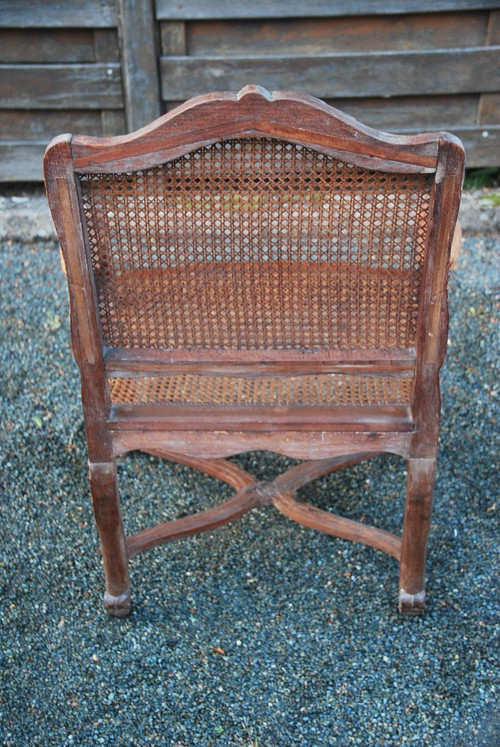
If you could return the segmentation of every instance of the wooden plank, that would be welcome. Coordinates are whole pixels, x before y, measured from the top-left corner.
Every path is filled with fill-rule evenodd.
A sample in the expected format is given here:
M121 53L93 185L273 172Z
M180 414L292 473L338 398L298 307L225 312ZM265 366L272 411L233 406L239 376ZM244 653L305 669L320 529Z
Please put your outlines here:
M201 431L225 430L274 431L298 430L313 431L376 431L380 432L401 431L412 431L413 425L410 409L407 405L381 405L283 406L220 406L215 407L192 405L137 405L121 404L112 406L108 426L114 430L188 430L197 429Z
M56 65L0 65L0 98L3 108L54 109L77 108L87 109L106 108L117 109L122 107L122 95L120 67L117 63L96 64Z
M133 131L147 124L162 114L158 66L157 59L156 32L154 15L153 0L144 0L139 3L134 0L118 0L119 31L121 46L121 62L125 111L128 131Z
M251 2L245 0L175 0L156 0L156 13L159 20L249 19L256 18L262 19L273 18L314 17L322 16L326 17L399 14L486 9L490 9L495 0L388 0L384 2L377 0L352 0L348 3L329 0L311 0L306 4L301 0L255 0Z
M92 30L80 29L63 30L29 29L24 30L0 28L0 63L70 63L95 62L93 38Z
M411 15L388 17L332 18L314 19L310 18L248 21L214 21L194 22L187 24L188 47L190 56L326 54L338 52L362 52L392 50L429 49L482 46L486 37L489 16L488 12ZM169 36L180 23L161 23L162 38ZM162 45L162 54L185 54L170 45L167 49Z
M480 98L478 109L477 122L480 124L489 122L492 123L500 123L500 102L499 97L495 94L483 94ZM500 45L500 11L492 11L490 14L486 42L487 46Z
M0 110L0 141L31 141L48 142L54 136L63 132L101 136L106 136L124 134L125 129L124 111L116 110L73 110L37 111L35 115L32 111L20 110Z
M48 143L51 138L63 132L80 133L95 135L103 135L101 113L97 110L87 110L37 111L37 112L22 110L0 110L0 141L36 141Z
M237 90L249 82L256 82L270 90L305 90L309 93L322 98L342 97L393 96L452 93L496 92L499 86L500 72L500 47L483 48L357 54L340 54L309 56L276 55L271 59L265 56L192 58L181 56L161 58L162 89L165 99L182 100L208 91Z
M32 181L37 182L42 182L42 161L47 143L5 143L0 142L0 182Z
M411 434L393 433L350 433L318 432L271 433L263 434L246 432L216 433L214 438L208 438L201 440L198 431L171 431L134 433L129 431L118 431L113 434L113 444L115 457L137 449L149 451L167 450L194 457L211 459L230 456L244 451L269 450L297 459L320 459L362 451L369 453L384 451L398 454L408 459Z
M500 10L491 10L490 15L486 42L488 46L500 45Z
M365 124L378 129L395 132L451 129L455 126L472 126L476 125L477 108L479 99L478 95L432 96L396 97L389 99L378 98L338 99L331 99L326 102L351 115Z
M62 3L58 0L21 0L0 0L0 22L2 27L30 28L73 27L95 28L100 27L112 27L116 25L115 0L71 0L71 2Z

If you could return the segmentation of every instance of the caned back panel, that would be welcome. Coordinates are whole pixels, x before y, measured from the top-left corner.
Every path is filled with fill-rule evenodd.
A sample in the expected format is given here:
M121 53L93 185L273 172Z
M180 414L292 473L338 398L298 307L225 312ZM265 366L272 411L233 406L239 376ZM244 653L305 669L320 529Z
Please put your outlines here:
M207 350L282 350L361 349L414 346L429 219L432 175L383 173L360 168L302 146L269 138L240 138L203 147L160 166L129 174L79 174L104 341L108 347Z

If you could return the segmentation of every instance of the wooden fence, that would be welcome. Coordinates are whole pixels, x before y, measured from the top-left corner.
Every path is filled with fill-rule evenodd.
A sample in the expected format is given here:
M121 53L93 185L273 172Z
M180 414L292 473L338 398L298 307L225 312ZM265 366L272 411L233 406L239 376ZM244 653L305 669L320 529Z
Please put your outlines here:
M272 89L290 89L311 92L379 129L407 133L431 129L450 129L465 141L469 167L500 165L500 1L488 0L308 0L175 0L65 0L0 0L0 181L41 180L41 160L46 143L55 134L65 131L102 135L118 134L137 128L191 96L213 90L237 90L249 81Z

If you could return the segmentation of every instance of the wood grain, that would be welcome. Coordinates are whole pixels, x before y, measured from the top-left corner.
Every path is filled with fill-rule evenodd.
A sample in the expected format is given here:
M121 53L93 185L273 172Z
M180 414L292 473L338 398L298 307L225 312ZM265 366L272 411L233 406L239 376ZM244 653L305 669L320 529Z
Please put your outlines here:
M489 12L465 13L439 13L396 16L349 17L350 8L346 5L344 18L325 17L319 22L317 18L249 20L194 21L185 24L189 56L286 55L296 55L387 51L428 50L435 49L483 46L486 37L489 19ZM173 29L183 24L179 22L164 22L160 25L162 37L173 34ZM163 47L162 54L186 54L180 49L170 44Z
M253 2L241 0L178 0L174 4L170 0L156 0L157 16L160 20L218 19L285 18L309 16L314 17L403 14L458 10L490 9L492 0L388 0L382 3L377 0L351 0L347 6L342 2L331 2L331 0L310 0L306 9L300 0L257 0Z
M160 61L163 98L182 100L204 92L238 88L251 80L269 89L292 90L299 88L321 98L358 97L453 94L497 91L500 74L500 47L453 49L399 52L384 52L320 55L274 55L271 60L267 56L224 57L186 57L180 56L162 57Z
M1 26L6 27L22 28L87 27L112 27L116 25L116 13L114 0L71 0L71 2L62 3L58 0L21 0L0 0L0 10Z
M122 107L122 95L120 66L115 63L93 63L95 64L41 65L0 65L0 98L4 109L96 109L118 109Z
M132 131L140 128L159 116L162 111L157 60L158 54L153 4L152 0L143 0L139 3L134 0L118 0L118 24L121 53L121 69L123 84L127 130Z
M72 29L71 31L58 29L47 30L43 29L6 29L0 27L0 63L17 63L21 62L25 64L42 63L82 63L95 61L94 40L94 32L90 29Z

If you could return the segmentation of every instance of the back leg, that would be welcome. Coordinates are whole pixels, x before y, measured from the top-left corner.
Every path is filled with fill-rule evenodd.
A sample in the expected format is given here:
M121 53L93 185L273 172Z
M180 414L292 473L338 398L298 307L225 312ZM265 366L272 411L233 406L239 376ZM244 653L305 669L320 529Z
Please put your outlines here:
M425 574L427 543L431 518L436 460L435 458L410 458L407 463L408 474L407 483L407 495L402 537L399 589L399 612L408 615L418 615L423 612L425 604Z
M104 566L106 586L104 600L105 608L111 616L124 617L129 614L131 607L130 585L123 524L120 510L117 486L116 466L114 461L105 463L90 463L89 470L93 509L100 538Z

